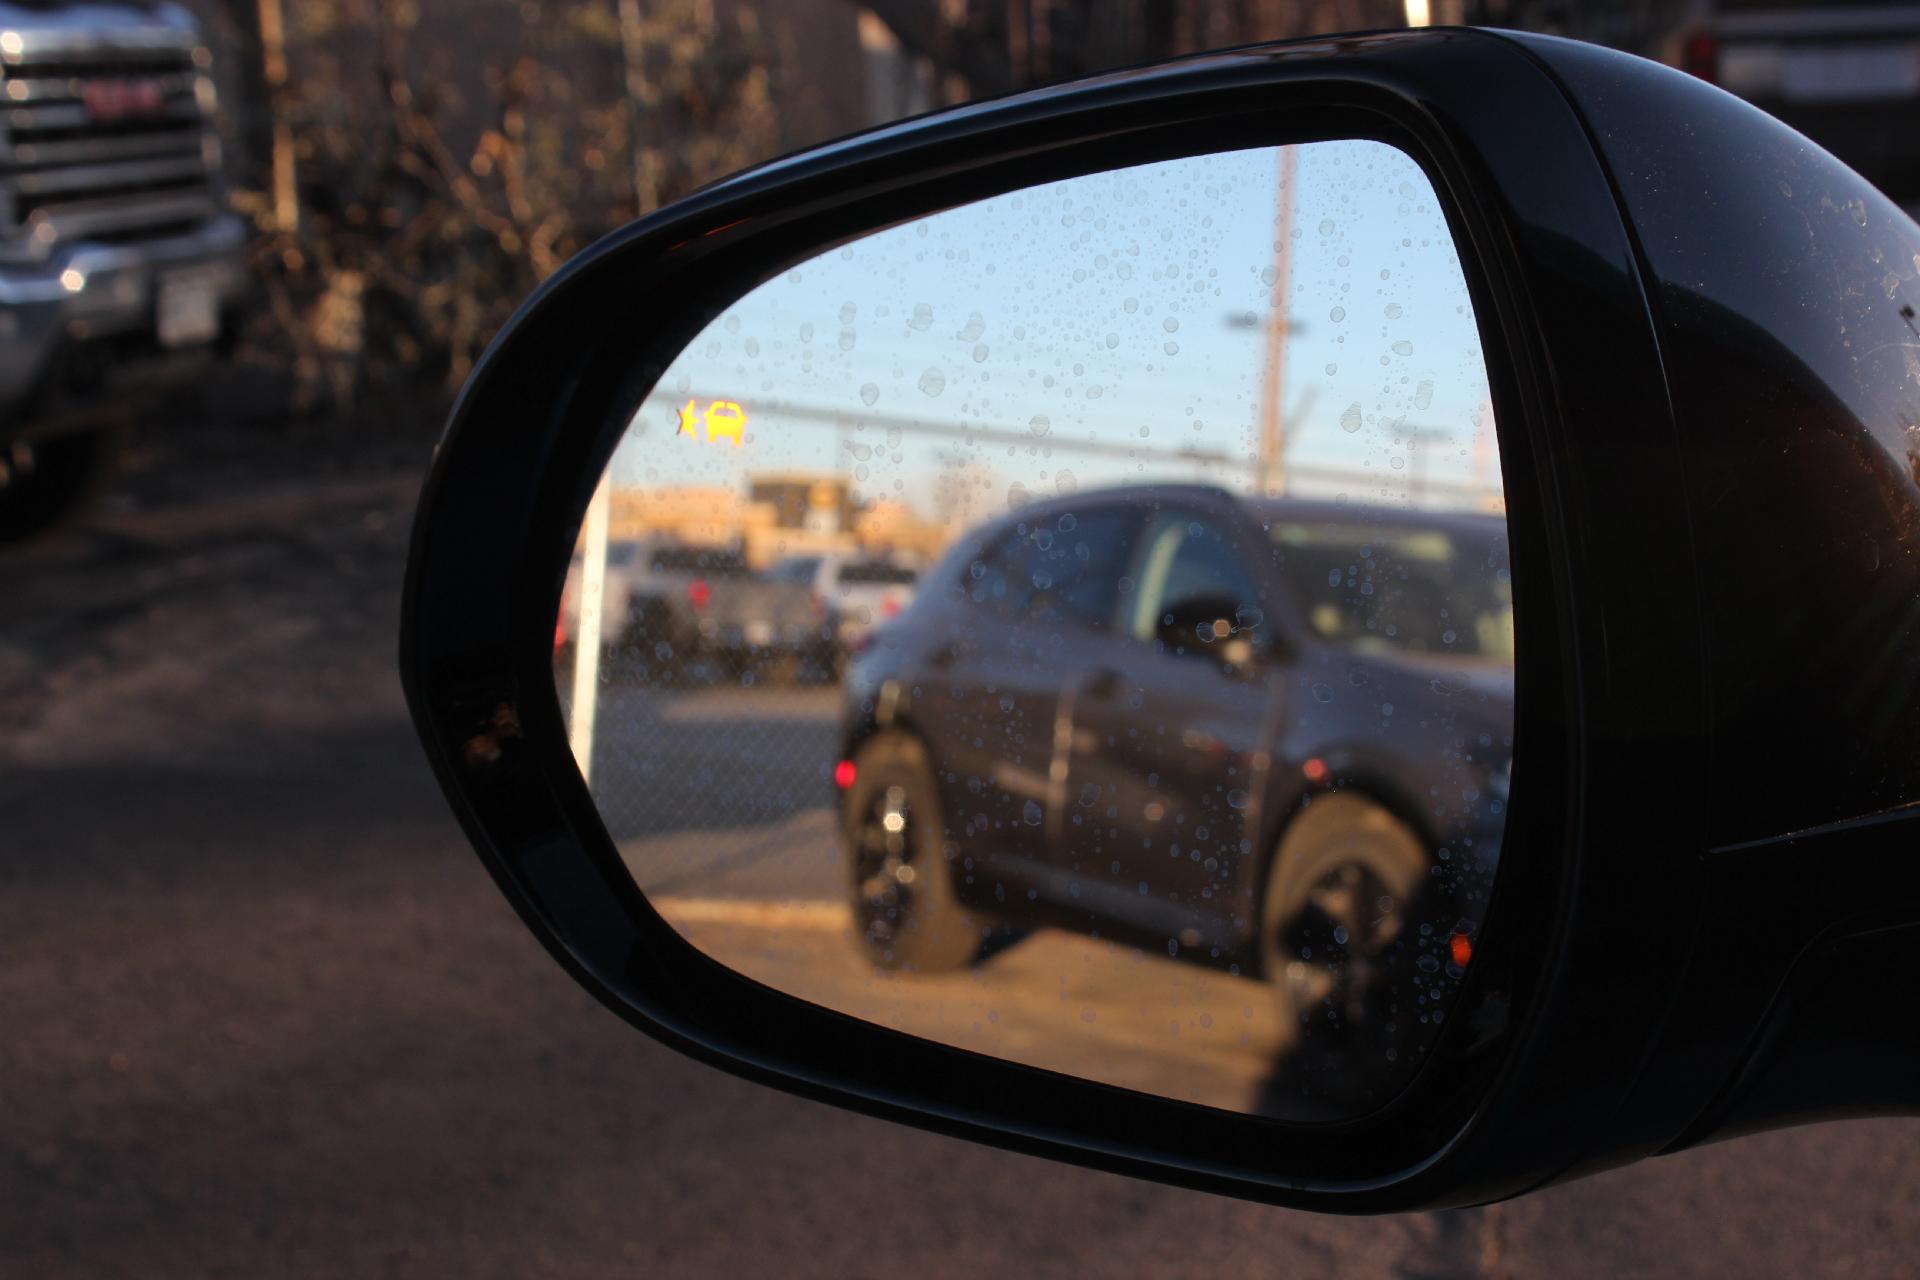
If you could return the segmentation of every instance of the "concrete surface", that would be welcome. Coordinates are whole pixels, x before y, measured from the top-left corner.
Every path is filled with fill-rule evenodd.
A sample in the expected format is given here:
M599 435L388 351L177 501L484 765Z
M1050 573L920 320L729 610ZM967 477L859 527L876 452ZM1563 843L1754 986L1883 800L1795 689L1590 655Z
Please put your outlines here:
M523 931L468 852L416 754L392 670L397 592L412 478L403 474L317 474L301 460L260 467L241 459L191 485L133 476L93 529L0 564L0 1276L1082 1276L1712 1276L1907 1275L1920 1255L1920 1124L1865 1121L1772 1134L1654 1161L1487 1210L1375 1220L1317 1218L1013 1156L788 1098L685 1060L635 1034L573 987Z

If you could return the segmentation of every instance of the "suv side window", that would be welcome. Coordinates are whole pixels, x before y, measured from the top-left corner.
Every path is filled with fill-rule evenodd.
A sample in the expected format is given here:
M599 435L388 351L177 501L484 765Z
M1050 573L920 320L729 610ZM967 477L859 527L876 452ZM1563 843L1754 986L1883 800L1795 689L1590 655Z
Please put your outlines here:
M1196 602L1220 599L1231 601L1236 629L1251 632L1254 637L1265 635L1260 593L1228 531L1216 520L1191 512L1176 512L1158 514L1151 523L1138 558L1138 589L1129 603L1124 624L1128 633L1141 641L1155 640L1162 618Z
M1078 513L1066 512L1016 523L967 566L963 587L970 601L987 611L1011 620L1064 624L1100 630L1115 616L1125 584L1123 578L1139 516L1127 507L1109 506Z

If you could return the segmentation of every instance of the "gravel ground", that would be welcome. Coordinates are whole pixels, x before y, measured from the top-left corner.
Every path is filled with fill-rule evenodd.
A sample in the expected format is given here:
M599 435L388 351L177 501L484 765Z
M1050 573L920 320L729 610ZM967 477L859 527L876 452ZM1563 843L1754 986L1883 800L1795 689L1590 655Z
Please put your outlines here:
M1909 1272L1920 1247L1915 1121L1858 1122L1765 1136L1647 1163L1486 1211L1368 1220L1318 1218L1056 1166L833 1111L737 1081L659 1049L598 1008L539 953L465 849L412 744L391 662L406 523L424 448L353 446L353 465L319 469L298 452L215 437L142 453L90 528L0 563L0 1276L20 1276L1040 1275L1351 1276L1889 1275Z

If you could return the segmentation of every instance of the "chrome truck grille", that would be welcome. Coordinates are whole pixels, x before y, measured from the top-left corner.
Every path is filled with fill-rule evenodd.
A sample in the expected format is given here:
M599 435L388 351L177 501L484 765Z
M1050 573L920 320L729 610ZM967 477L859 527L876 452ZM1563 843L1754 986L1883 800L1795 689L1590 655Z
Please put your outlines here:
M0 32L0 244L32 254L73 239L116 241L151 237L189 228L218 211L219 146L212 129L213 90L207 53L187 31L160 28L99 32Z

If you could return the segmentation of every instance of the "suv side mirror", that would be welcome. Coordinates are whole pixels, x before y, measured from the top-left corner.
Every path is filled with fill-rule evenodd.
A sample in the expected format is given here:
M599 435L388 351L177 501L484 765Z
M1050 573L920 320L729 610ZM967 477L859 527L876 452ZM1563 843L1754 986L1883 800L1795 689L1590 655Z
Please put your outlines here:
M1810 142L1705 82L1641 60L1551 38L1434 28L1235 50L937 113L840 141L713 185L596 243L540 288L487 350L455 408L418 509L399 659L412 717L441 784L488 871L560 965L635 1027L709 1063L815 1099L1039 1155L1315 1210L1361 1212L1484 1203L1706 1140L1794 1122L1920 1108L1920 1035L1882 977L1920 964L1920 482L1901 263L1920 261L1920 225ZM591 662L555 686L554 622L576 541L591 602L611 517L601 477L630 437L691 479L613 513L615 527L666 512L701 540L757 528L751 562L828 537L926 541L938 518L1033 522L1074 562L1127 573L1125 535L1067 526L1089 476L1162 504L1217 500L1260 528L1368 525L1312 568L1336 608L1402 580L1364 567L1377 544L1442 590L1431 644L1410 645L1390 612L1364 652L1315 643L1300 654L1300 696L1275 715L1248 689L1150 690L1121 661L1078 686L1018 679L1033 654L1105 663L1090 631L1000 614L967 654L925 674L856 662L840 700L801 686L838 662L754 583L712 601L714 653L659 687L616 689L599 713L626 752L701 739L701 814L635 789L637 816L596 803ZM1089 953L1208 962L1180 981L1267 984L1268 1075L1244 1108L1179 1093L1207 1070L1148 1085L1098 1054L1023 1059L975 993L1043 893L1066 926L1129 910L1140 928L1041 965L1048 1011L1075 1011L1053 980ZM1302 351L1224 333L1224 298L1318 291L1333 268L1284 277L1274 246L1337 263L1344 219L1408 219L1352 264L1351 294L1313 297L1313 331L1353 311L1383 346L1313 363L1366 381L1319 422L1350 483L1247 413L1257 363L1228 378L1235 405L1151 441L1146 427L1198 350ZM734 838L748 816L779 831L737 840L722 872L813 833L842 842L831 900L759 904L644 889L629 869L677 831ZM705 384L672 368L736 303L769 284L814 289L837 344L774 309L770 342L808 382L764 376L718 336ZM904 1030L867 970L839 1006L808 985L848 934L873 963L975 1002L939 1028ZM1275 214L1292 155L1333 145L1353 197L1291 224ZM1171 1026L1160 1008L1119 1029L1137 1068L1240 1036L1239 1021ZM1415 263L1437 260L1458 283L1424 328L1388 331ZM911 502L902 440L981 455ZM1163 643L1238 640L1222 601L1164 619ZM1497 447L1498 482L1477 484L1468 441L1428 457L1417 442L1482 423ZM1098 285L1100 308L1077 308L1028 280L1051 269ZM1138 220L1206 198L1220 221L1136 235ZM924 657L964 628L928 601L910 615ZM948 303L999 267L992 288L1027 290L991 315ZM789 950L722 945L769 919L794 928ZM1210 277L1190 259L1231 237L1259 248ZM887 235L898 275L865 269L852 249ZM1009 345L1052 333L1077 344L1014 364ZM1066 381L1123 351L1115 391ZM957 544L940 578L990 593ZM1462 349L1478 349L1465 403L1445 402ZM1110 1029L1089 1010L1065 1020L1069 1048ZM1511 619L1511 646L1474 643L1476 621ZM1094 440L1088 403L1125 424ZM757 387L787 415L765 425Z
M1262 646L1257 638L1258 614L1232 597L1223 594L1187 598L1177 602L1162 612L1155 628L1156 640L1171 654L1212 660L1239 669L1246 669L1261 653Z

